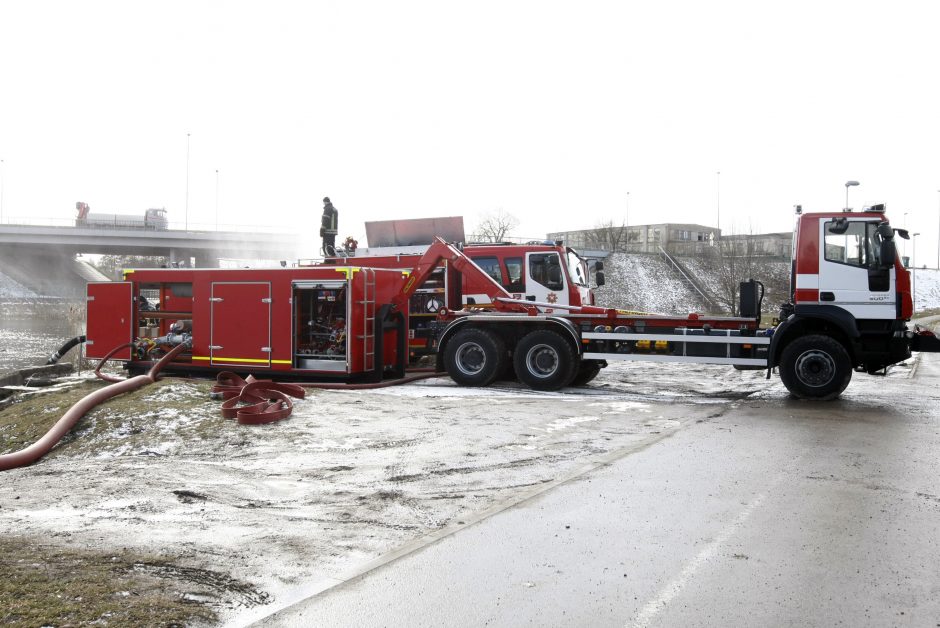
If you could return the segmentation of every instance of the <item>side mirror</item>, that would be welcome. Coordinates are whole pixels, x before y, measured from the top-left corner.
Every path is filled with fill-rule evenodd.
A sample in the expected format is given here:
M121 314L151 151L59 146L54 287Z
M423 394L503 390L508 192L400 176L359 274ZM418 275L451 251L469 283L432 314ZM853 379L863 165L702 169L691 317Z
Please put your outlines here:
M877 229L879 234L883 240L892 240L894 237L894 229L886 222L882 222L878 224Z
M603 271L604 269L604 265L603 261L599 260L598 260L594 262L594 267L596 271Z
M845 218L837 218L829 225L828 229L828 233L839 235L844 234L847 232L849 225L849 221Z
M888 269L894 267L897 255L896 248L893 239L890 239L882 241L880 254L881 264L883 268Z
M605 285L605 277L604 272L601 270L596 272L595 278L596 284L599 287Z

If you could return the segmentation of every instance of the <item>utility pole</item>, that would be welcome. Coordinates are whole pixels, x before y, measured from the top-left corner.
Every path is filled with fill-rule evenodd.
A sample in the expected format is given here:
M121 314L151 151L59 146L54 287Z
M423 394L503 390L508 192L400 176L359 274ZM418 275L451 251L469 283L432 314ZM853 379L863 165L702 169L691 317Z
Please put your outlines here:
M215 195L215 199L216 231L218 231L219 225L219 171L217 168L215 171L216 178Z
M720 171L716 171L716 228L717 226L716 240L720 240L721 235L720 226Z
M185 209L184 226L184 230L188 231L188 220L189 198L190 174L190 133L187 134L186 171Z

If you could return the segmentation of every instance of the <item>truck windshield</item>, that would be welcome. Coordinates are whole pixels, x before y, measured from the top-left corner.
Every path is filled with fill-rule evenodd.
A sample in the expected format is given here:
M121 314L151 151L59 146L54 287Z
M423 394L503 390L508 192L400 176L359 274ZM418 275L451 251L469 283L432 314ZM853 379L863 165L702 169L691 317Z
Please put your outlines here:
M573 251L568 250L567 259L570 278L573 284L580 286L588 286L586 271L586 266L583 260Z

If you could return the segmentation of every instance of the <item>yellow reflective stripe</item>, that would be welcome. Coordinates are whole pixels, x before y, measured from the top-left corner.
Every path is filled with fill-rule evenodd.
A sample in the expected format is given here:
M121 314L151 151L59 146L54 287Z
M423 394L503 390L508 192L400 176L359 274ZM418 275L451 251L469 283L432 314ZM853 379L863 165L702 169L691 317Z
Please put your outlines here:
M347 280L352 278L353 274L360 271L361 269L357 267L338 267L333 269L337 272L344 273Z
M229 362L254 363L267 363L269 360L261 359L235 358L200 356L192 356L192 360L196 360L207 361L211 360ZM291 360L270 360L271 364L291 364Z

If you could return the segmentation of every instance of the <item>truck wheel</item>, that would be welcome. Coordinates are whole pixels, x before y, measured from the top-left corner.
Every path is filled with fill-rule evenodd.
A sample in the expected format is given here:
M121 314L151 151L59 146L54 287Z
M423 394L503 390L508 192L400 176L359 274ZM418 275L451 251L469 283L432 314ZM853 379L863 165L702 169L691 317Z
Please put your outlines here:
M806 399L827 400L835 398L847 387L852 375L852 367L848 353L842 344L829 336L821 335L810 335L793 340L783 351L779 365L781 380L793 396Z
M569 384L577 372L577 358L571 345L560 334L547 330L535 330L523 337L514 350L514 369L519 381L536 390L557 390Z
M488 331L475 328L460 330L448 343L444 355L444 363L447 373L459 386L488 386L504 369L508 355L504 343L500 337Z

